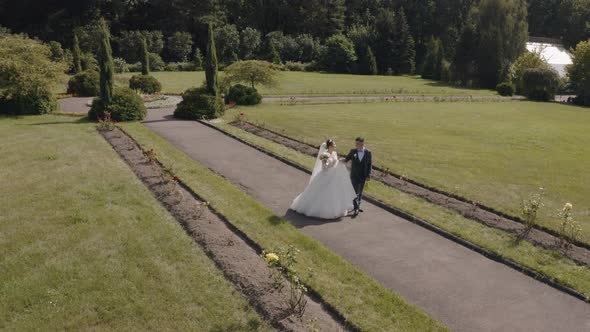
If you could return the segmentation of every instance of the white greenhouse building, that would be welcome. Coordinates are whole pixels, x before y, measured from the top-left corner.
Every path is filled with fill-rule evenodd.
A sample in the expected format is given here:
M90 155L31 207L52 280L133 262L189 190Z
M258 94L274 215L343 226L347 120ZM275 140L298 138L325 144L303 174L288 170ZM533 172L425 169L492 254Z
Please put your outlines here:
M535 52L539 52L540 54L558 73L562 77L566 76L566 66L572 63L571 54L564 47L562 43L559 39L555 39L535 37L529 37L529 40L526 45L528 51Z

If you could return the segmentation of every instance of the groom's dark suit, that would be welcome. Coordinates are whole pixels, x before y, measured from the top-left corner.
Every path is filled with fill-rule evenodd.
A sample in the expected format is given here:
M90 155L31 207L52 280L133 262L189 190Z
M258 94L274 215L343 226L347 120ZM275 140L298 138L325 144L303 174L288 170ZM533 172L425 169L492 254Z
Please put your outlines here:
M350 175L352 184L357 195L356 199L353 201L355 210L359 210L360 206L363 189L365 184L366 180L370 177L372 169L372 156L371 151L364 147L364 154L360 160L360 156L359 151L355 148L350 151L345 160L347 162L352 160L351 169Z

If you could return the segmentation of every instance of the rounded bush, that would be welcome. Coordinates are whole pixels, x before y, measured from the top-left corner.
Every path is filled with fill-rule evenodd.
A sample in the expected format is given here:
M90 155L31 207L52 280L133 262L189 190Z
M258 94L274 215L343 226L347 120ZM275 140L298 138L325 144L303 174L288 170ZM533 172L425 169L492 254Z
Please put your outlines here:
M108 105L104 105L104 102L98 97L94 99L92 106L88 114L89 119L94 120L104 116L104 112L110 112L112 119L116 121L136 121L143 120L146 115L146 109L142 98L129 88L117 88L114 92L112 102Z
M58 104L54 96L48 91L41 91L35 94L31 94L15 96L13 98L7 99L0 98L0 114L29 115L37 115L50 113L58 109Z
M523 92L530 100L549 101L554 99L556 92L559 87L559 78L557 74L554 70L540 68L526 69L523 75Z
M165 68L165 63L159 55L155 53L149 53L149 57L150 69L152 71L163 71Z
M511 83L505 82L501 83L500 83L496 86L496 90L500 96L513 96L515 92L515 88L514 87Z
M99 83L100 77L98 72L90 70L81 72L75 75L69 80L68 85L67 93L72 94L83 97L88 97L97 96L99 93Z
M115 73L122 73L129 72L129 68L128 65L124 59L120 58L115 58L113 59L114 69Z
M239 84L230 87L228 94L225 97L226 104L227 103L235 102L238 105L255 105L261 103L262 97L255 88L249 87Z
M135 75L130 78L129 84L129 88L133 90L137 90L143 93L148 94L154 94L160 92L162 88L161 84L155 77L148 75Z
M182 96L182 101L177 106L174 115L177 118L192 120L199 120L203 119L205 120L214 119L224 114L225 109L223 101L220 97L210 94L204 86L199 88L192 88L185 91Z

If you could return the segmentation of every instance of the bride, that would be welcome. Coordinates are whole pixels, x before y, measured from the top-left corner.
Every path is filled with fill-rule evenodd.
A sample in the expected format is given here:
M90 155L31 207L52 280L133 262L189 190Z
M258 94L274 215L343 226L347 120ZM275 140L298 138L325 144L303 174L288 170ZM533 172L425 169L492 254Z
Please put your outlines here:
M333 140L328 140L321 145L311 177L309 184L301 194L296 197L291 206L291 209L306 216L324 219L336 219L344 216L354 208L353 203L356 195L350 179L350 176L344 164L339 161L336 151L335 152L336 145Z

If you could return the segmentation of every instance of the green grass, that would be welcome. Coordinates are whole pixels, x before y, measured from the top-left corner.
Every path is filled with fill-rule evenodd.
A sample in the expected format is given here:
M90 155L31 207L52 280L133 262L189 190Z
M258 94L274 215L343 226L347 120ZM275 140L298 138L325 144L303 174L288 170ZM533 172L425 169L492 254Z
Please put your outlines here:
M237 331L270 329L177 223L159 204L102 137L94 129L95 125L83 122L77 118L46 115L20 118L0 117L0 234L0 330L12 331L41 330L112 330L127 331L154 330Z
M299 249L297 271L306 271L311 267L312 275L302 273L303 280L321 295L323 299L336 308L345 318L365 331L431 331L446 330L443 326L433 320L420 310L385 288L352 265L340 258L318 242L299 231L288 222L276 216L269 210L226 180L195 161L159 136L140 124L133 123L122 125L142 145L149 148L154 147L164 165L172 167L182 180L200 195L210 202L213 207L237 227L265 249L293 245Z
M526 241L516 242L515 235L483 225L465 218L453 211L430 203L424 200L402 192L373 180L367 187L365 192L375 198L389 205L407 212L425 220L451 233L529 268L540 272L563 284L568 286L590 297L590 266L579 266L571 260L557 252L537 247ZM305 167L311 170L315 162L314 158L300 153L294 150L242 130L227 124L215 124L221 128L249 142Z
M231 121L237 112L245 112L247 119L265 127L317 145L329 137L335 139L342 151L352 146L355 136L366 136L368 147L373 150L375 163L412 179L473 199L511 214L518 215L520 201L544 186L546 193L545 206L540 213L540 224L556 230L560 221L556 213L567 202L574 204L574 213L582 228L581 240L590 243L590 206L587 199L590 194L590 133L588 126L590 115L588 109L551 103L515 102L473 102L467 103L398 102L392 103L281 106L273 103L254 107L237 108L227 113L226 120Z
M376 76L331 74L304 72L281 72L278 86L274 88L259 87L259 91L265 96L307 95L311 96L342 95L450 95L458 96L473 95L496 95L495 91L487 90L467 89L448 86L435 81L426 80L415 77L397 76ZM204 72L151 72L163 85L163 92L176 94L184 92L187 88L201 85L205 79ZM121 84L126 84L133 73L117 74L115 80Z

